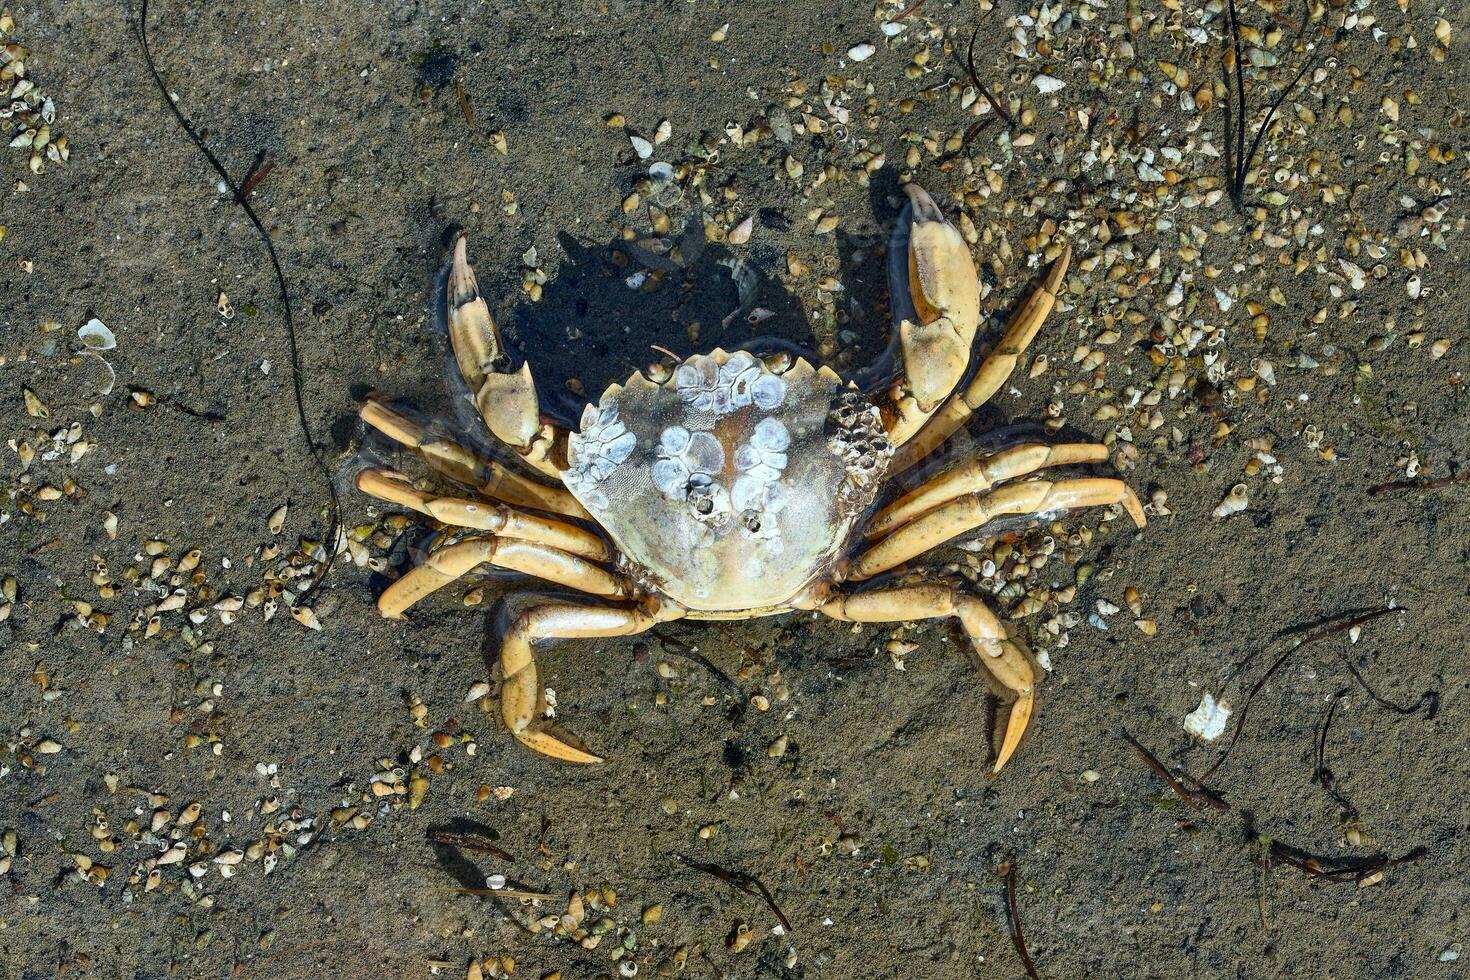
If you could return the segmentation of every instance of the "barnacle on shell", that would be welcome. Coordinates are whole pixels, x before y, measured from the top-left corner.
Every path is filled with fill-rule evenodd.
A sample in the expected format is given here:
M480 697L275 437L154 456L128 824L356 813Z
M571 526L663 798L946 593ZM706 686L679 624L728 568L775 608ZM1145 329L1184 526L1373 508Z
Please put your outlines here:
M778 419L767 417L757 425L750 439L737 449L735 459L738 474L732 488L731 498L734 509L741 513L741 526L749 534L770 538L775 535L776 526L774 522L764 520L765 516L777 514L788 504L786 492L780 481L788 461L786 450L790 444L790 433Z
M753 355L742 351L732 355L724 365L718 367L711 357L694 356L679 366L675 373L675 384L682 399L694 409L725 415L752 404L769 412L782 404L786 393L785 383L779 376L769 373Z
M855 391L845 391L835 400L827 421L827 441L829 449L843 461L848 476L838 491L846 503L859 509L870 503L878 482L894 452L894 448L883 427L877 408Z
M608 499L598 485L607 479L618 465L626 461L636 447L636 438L619 418L616 405L589 405L584 409L580 431L568 437L573 462L564 477L567 483L577 489L589 503L602 508L608 507Z
M724 449L710 432L691 432L681 426L670 426L663 431L657 448L658 460L652 465L651 474L656 487L666 496L675 499L683 499L687 494L690 481L697 476L709 481L724 468Z

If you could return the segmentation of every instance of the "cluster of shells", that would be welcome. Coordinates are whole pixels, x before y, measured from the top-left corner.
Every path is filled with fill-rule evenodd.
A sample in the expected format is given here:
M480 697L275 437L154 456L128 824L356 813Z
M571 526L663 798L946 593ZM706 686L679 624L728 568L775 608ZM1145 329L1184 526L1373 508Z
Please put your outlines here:
M1070 630L1084 622L1096 629L1109 630L1109 617L1121 611L1118 605L1101 596L1117 572L1113 566L1083 560L1093 547L1095 536L1111 534L1113 521L1106 518L1100 529L1058 521L1021 531L1009 531L960 541L961 560L944 565L944 571L962 576L995 599L1010 620L1031 622L1036 656L1050 670L1050 653L1065 648L1070 643ZM1134 626L1147 638L1157 634L1157 622L1145 613L1143 596L1137 586L1125 586L1122 598ZM917 645L897 637L887 644L887 651L899 667ZM1161 491L1146 508L1154 517L1170 513ZM1091 612L1074 608L1079 593L1094 597Z
M0 123L4 126L0 133L8 133L8 147L29 152L29 169L36 174L41 173L47 160L57 165L69 159L69 150L66 137L52 132L57 113L53 100L43 92L27 74L28 49L10 39L16 26L9 8L0 10Z
M315 611L294 604L298 593L321 573L329 553L324 542L302 538L291 548L279 541L289 510L284 503L269 515L266 526L273 540L259 546L243 565L259 569L263 581L239 594L211 581L211 570L201 548L180 548L160 538L145 538L125 569L116 575L107 557L93 553L88 572L97 600L72 595L76 625L103 634L119 614L104 607L122 601L132 606L123 613L126 649L138 638L151 639L163 633L181 636L195 648L202 644L198 631L212 620L225 627L252 610L268 621L283 607L303 626L321 628ZM36 428L7 442L18 462L17 482L9 494L20 514L44 525L48 505L63 501L76 506L88 498L86 489L72 474L54 472L61 467L76 467L94 447L80 420L49 428ZM26 413L36 420L49 420L51 409L48 400L27 386L23 391ZM153 410L158 400L144 388L131 390L127 404L135 411ZM100 521L108 541L120 539L119 515L105 510ZM359 546L355 551L344 535L342 549L365 564L368 556ZM218 571L228 577L235 563L223 556L217 562ZM32 550L35 555L61 543L55 539ZM92 406L94 416L101 413L101 403ZM9 615L8 602L0 619Z
M284 809L279 795L260 800L244 814L234 815L227 810L211 813L199 800L179 804L166 793L124 784L116 774L107 773L102 777L111 804L93 806L86 822L90 846L72 840L63 848L70 881L102 888L117 875L123 876L122 901L131 902L139 895L159 890L162 895L177 892L205 909L212 907L215 899L204 891L204 880L213 873L226 880L253 867L266 876L312 841L317 833L314 819L294 807ZM260 822L249 843L230 844L234 824ZM5 832L5 870L20 848L13 830ZM117 818L110 816L121 803L123 808Z

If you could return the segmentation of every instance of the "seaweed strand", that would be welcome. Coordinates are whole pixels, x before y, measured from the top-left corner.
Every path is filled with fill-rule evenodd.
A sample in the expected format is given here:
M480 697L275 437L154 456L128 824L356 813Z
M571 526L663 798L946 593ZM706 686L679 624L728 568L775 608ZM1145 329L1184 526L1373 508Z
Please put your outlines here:
M243 184L237 184L214 153L208 148L170 94L151 53L148 36L148 0L141 0L137 29L142 57L159 92L178 124L233 196L233 201L241 207L265 247L278 286L291 365L292 387L298 424L309 453L326 486L330 501L326 557L321 570L296 600L300 606L326 581L340 550L341 505L334 481L313 433L306 411L302 381L302 368L289 287L272 239L248 199L249 194L270 169L269 162L262 166L259 158Z
M1005 878L1006 896L1013 944L1021 959L1029 980L1042 980L1031 958L1024 937L1020 919L1017 895L1017 862L1012 859L1003 863L998 869Z
M758 878L745 872L726 869L713 864L696 861L683 855L676 855L677 859L686 866L714 877L748 895L761 898L778 919L781 925L788 934L794 931L792 925L766 886Z

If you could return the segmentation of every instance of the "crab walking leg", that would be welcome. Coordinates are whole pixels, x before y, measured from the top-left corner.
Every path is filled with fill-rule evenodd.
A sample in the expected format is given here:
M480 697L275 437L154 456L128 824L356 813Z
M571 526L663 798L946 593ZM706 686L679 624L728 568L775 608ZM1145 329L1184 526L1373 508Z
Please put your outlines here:
M412 568L386 589L378 599L379 612L388 619L401 619L405 611L420 600L484 564L519 572L597 596L621 598L627 595L623 582L611 572L584 559L544 544L501 537L474 537L447 545L432 552L424 562Z
M477 280L467 260L465 234L456 240L450 272L446 300L449 335L460 372L472 392L477 409L489 430L497 438L515 449L531 466L559 481L560 473L550 456L558 434L553 426L541 422L538 395L527 363L518 372L508 372L509 360L490 311L478 288Z
M476 488L484 494L517 506L527 507L584 519L591 517L569 492L560 486L547 486L513 471L493 461L481 458L456 442L433 434L417 423L377 401L369 399L360 406L359 415L365 422L396 441L419 451L429 465L455 482Z
M1009 325L994 350L983 360L974 377L963 391L955 393L894 456L889 473L899 473L925 457L941 444L979 408L989 401L1009 377L1053 308L1070 263L1071 249L1064 244L1062 251L1053 262L1044 279L1029 295L1012 316Z
M1013 755L1029 722L1033 709L1035 674L1027 656L1007 635L1002 624L980 599L947 586L935 584L922 584L841 597L820 607L820 611L834 619L857 622L895 622L926 618L956 617L976 650L983 669L1015 696L1005 725L992 772L999 773Z
M1023 515L1090 506L1121 504L1139 528L1143 527L1146 521L1142 506L1131 488L1121 480L1088 478L1053 482L1040 480L1006 485L994 490L968 494L942 505L899 528L855 559L847 576L849 580L862 581L889 570L957 536L1003 515Z
M355 483L358 489L377 498L404 506L449 525L491 532L503 537L545 544L568 553L596 561L607 561L611 556L608 547L598 535L579 527L535 514L526 513L502 504L462 498L444 497L414 488L406 476L391 470L373 468L360 472Z
M888 436L897 446L912 436L953 391L966 369L979 319L979 280L967 245L959 232L946 218L930 196L914 183L904 186L910 200L906 232L895 238L895 246L906 239L906 263L894 255L890 263L890 284L904 375L891 387L885 412Z
M1042 468L1105 461L1108 454L1106 447L1096 444L1023 444L1006 448L993 454L974 458L933 478L891 504L874 516L864 531L870 539L877 539L936 507L964 494L987 490L998 483L1031 473Z
M658 618L641 609L625 607L594 607L556 603L535 606L525 611L512 623L502 640L500 659L502 674L501 705L504 724L521 743L540 753L564 761L579 763L599 763L602 758L567 744L546 730L539 720L539 708L543 695L533 654L533 644L540 639L628 636L643 632L657 624Z

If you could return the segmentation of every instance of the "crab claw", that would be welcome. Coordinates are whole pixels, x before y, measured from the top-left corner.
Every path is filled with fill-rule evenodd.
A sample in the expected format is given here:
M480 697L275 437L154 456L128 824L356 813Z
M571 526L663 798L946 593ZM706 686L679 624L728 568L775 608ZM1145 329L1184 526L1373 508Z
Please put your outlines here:
M553 435L540 418L539 401L528 363L516 371L509 371L510 360L488 306L480 292L475 274L468 262L465 235L457 238L446 287L446 309L449 334L456 361L485 425L495 437L515 449L533 465L554 476L555 468L547 469L546 458Z
M912 182L904 187L909 199L890 247L889 274L894 316L902 354L903 374L891 393L901 421L893 434L899 442L915 431L953 390L967 369L979 320L979 281L968 247L957 229L948 221L928 193Z

